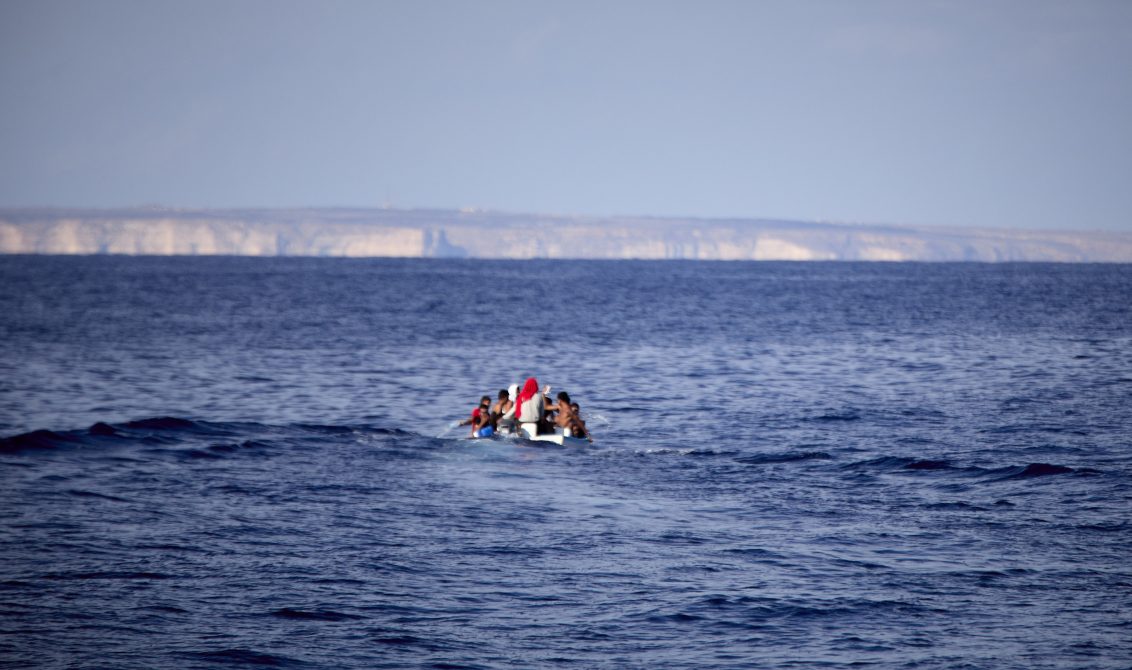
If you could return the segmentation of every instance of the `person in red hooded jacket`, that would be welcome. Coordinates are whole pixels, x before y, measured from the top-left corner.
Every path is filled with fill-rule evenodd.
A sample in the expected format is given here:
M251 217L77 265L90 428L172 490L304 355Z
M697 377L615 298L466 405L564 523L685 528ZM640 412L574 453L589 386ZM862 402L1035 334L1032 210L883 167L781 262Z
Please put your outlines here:
M516 400L516 404L518 408L516 415L517 419L520 423L542 423L545 413L545 402L543 394L539 391L539 385L536 378L530 377L525 382Z

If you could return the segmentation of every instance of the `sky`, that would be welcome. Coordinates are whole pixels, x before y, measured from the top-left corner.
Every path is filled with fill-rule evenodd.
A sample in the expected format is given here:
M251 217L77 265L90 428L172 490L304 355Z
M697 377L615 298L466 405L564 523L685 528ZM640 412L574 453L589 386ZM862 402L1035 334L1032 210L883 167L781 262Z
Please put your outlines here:
M0 206L322 207L476 208L553 214L763 218L962 227L1132 230L1132 3L1124 0L849 1L839 0L540 1L0 0Z

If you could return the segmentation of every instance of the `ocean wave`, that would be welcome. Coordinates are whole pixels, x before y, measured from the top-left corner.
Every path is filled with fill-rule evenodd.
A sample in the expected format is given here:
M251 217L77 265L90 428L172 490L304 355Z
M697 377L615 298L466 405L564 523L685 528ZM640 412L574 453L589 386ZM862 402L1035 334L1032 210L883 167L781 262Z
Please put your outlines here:
M75 446L83 443L82 436L42 429L16 435L10 437L0 438L0 454L11 454L25 451L44 450L51 450L69 446Z
M364 619L365 617L357 615L353 615L335 611L321 609L305 610L289 608L281 608L281 609L270 612L270 616L286 619L310 621L325 621L332 622Z
M172 417L156 417L139 420L130 421L125 424L125 428L138 429L146 429L176 431L183 430L194 430L204 425L187 419ZM107 425L99 423L95 426L102 425Z
M130 502L129 500L116 496L85 490L72 489L65 492L69 495L82 498L93 498L115 502Z
M979 512L988 511L988 508L964 501L947 502L931 503L921 505L924 509L944 511L972 511Z
M808 452L792 452L757 454L737 457L733 460L737 462L749 465L758 465L784 463L814 460L831 460L835 457L828 453L823 451L812 451Z
M1031 463L1024 466L1013 466L984 470L983 475L985 481L996 482L1033 479L1058 475L1070 474L1078 472L1074 468L1066 466L1046 463Z
M940 612L939 608L932 608L913 602L899 600L852 598L837 598L829 600L806 599L798 600L759 596L711 594L679 606L657 608L638 615L649 623L692 624L720 624L759 628L768 624L785 625L792 621L799 625L832 619L856 622L878 618L919 616L929 612Z
M1102 474L1098 470L1090 468L1076 468L1064 465L1045 463L1031 463L1024 465L990 468L972 465L957 465L949 459L927 459L899 456L882 456L874 458L850 463L841 466L845 470L859 472L897 472L920 473L933 476L955 477L993 482L1034 479L1058 475L1071 474L1079 476L1092 476Z
M134 443L160 447L180 444L202 438L235 438L230 441L215 442L179 452L183 457L191 459L215 459L240 450L264 449L275 445L278 441L296 437L356 435L367 436L421 437L417 434L400 429L371 425L346 425L342 426L300 423L287 425L271 425L252 422L231 423L163 416L129 421L120 424L96 423L85 429L59 431L43 429L0 438L0 454L106 446Z
M844 410L828 412L810 418L807 420L818 422L850 422L859 421L863 418L857 410Z
M1118 521L1120 522L1105 523L1085 524L1076 526L1080 530L1104 533L1123 533L1131 529L1132 525L1127 521Z
M850 470L897 471L903 470L914 471L946 471L955 469L948 460L940 459L926 459L914 457L898 456L882 456L874 458L844 464L843 469Z
M215 663L238 665L246 665L283 668L292 667L300 667L308 664L299 660L276 654L272 654L241 648L232 648L219 650L200 652L192 652L184 654L185 658Z
M909 470L943 470L952 469L950 462L946 460L918 460L905 464L902 468Z
M72 580L160 580L173 579L172 575L162 573L148 572L118 571L95 571L93 572L73 572L47 573L40 576L41 579L53 581Z
M658 447L656 448L640 449L634 450L634 454L652 456L661 455L672 455L698 457L715 457L733 455L737 453L735 450L714 448L710 447Z

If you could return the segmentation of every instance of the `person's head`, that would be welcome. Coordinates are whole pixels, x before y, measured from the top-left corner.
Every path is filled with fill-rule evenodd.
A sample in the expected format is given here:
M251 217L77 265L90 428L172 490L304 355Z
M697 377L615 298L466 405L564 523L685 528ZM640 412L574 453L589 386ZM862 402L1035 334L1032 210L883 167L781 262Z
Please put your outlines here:
M580 413L580 407L578 403L575 402L570 405L572 410L575 415L579 415Z
M503 389L498 392L498 400L502 402L509 398L509 394L507 390Z
M521 396L528 398L539 392L539 385L537 379L538 378L530 377L525 382L522 388Z
M569 405L571 401L568 395L565 391L562 391L557 394L557 398L559 402Z
M491 402L490 396L485 395L481 397L479 405L482 407L490 406Z

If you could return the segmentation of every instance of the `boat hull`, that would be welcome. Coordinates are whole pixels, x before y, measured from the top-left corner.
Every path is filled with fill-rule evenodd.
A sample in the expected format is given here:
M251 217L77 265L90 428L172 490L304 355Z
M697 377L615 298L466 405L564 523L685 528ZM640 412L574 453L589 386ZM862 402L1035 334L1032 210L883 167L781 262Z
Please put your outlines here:
M554 433L537 433L537 424L531 423L522 423L519 427L519 436L531 441L551 443L561 446L587 446L591 442L587 439L563 434L561 427L556 429Z

